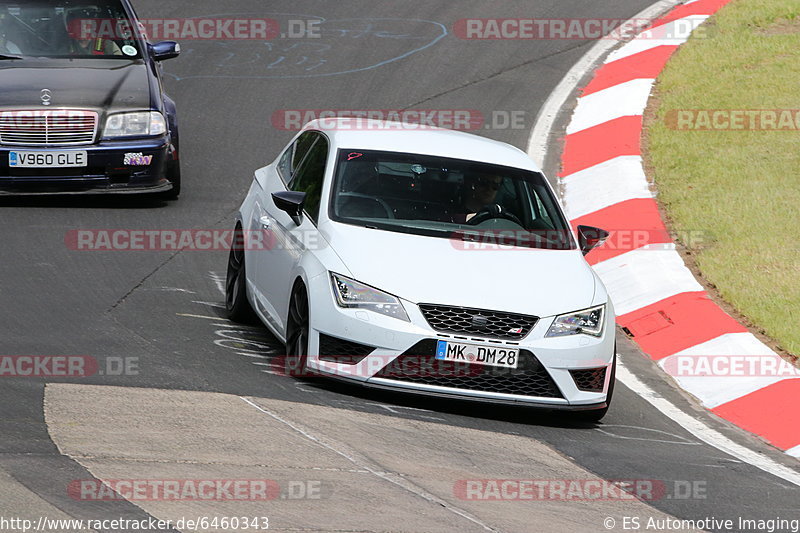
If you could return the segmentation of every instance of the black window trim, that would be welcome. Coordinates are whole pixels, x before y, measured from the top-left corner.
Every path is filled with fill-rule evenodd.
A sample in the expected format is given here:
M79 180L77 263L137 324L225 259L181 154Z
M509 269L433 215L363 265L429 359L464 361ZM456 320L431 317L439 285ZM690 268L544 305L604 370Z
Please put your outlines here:
M329 138L324 132L317 130L307 130L302 133L316 133L316 138L297 167L292 169L290 180L286 182L280 172L277 173L287 191L291 191L290 187L295 178L296 171L303 167L309 154L319 141L322 138L327 145L327 151L325 171L323 175L323 182L322 186L324 191L325 181L324 177L328 170L327 160L331 157L331 143ZM318 227L318 220L315 221L304 208L304 215L312 224L315 228ZM319 211L317 219L322 212L323 202L322 194L321 194ZM300 136L298 136L292 143L289 148L293 150ZM285 153L285 149L281 156L282 158Z
M290 160L293 155L296 142L296 138L280 155L276 164L276 172L283 184L287 187L287 182L281 170L281 162L287 153L291 151ZM289 177L291 180L291 175Z
M301 168L305 161L308 154L318 141L320 137L327 141L329 153L330 153L331 142L329 138L324 132L317 130L306 130L293 139L292 143L281 152L276 165L276 172L288 191L289 187L294 178L297 169ZM292 154L291 153L290 163L294 156L294 150L296 149L296 145L300 138L304 133L311 133L316 134L316 138L301 161L297 166L290 169L290 174L287 180L281 171L279 165L282 158L286 155L287 151L291 150Z

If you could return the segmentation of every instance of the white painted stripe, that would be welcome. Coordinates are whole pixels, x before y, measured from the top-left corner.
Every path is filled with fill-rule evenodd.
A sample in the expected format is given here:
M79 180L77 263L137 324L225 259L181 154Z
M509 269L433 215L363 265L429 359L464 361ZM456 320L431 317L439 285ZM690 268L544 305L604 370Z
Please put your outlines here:
M682 259L676 251L663 249L663 245L655 244L637 249L594 265L594 269L601 278L611 296L617 315L623 315L677 294L694 291L703 291L702 287L683 263Z
M566 133L570 135L621 117L642 115L645 110L654 81L654 79L636 79L607 88L579 99Z
M221 294L225 296L225 288L224 286L226 278L227 277L210 270L209 274L209 278L213 280Z
M641 198L652 198L652 194L649 188L642 164L641 156L621 156L581 171L565 176L562 180L565 207L569 218L574 219L626 200Z
M212 320L227 320L218 316L213 317L211 316L193 314L181 313L176 313L176 316L189 317L196 318L200 318ZM230 323L233 324L233 322Z
M689 30L695 28L708 18L708 15L690 15L642 33L620 48L611 53L606 60L606 64L661 46L679 46L688 40L690 34Z
M760 389L792 376L794 367L780 357L751 333L743 332L725 334L709 341L702 343L663 359L659 363L662 368L670 369L669 374L687 391L694 395L708 408L713 408L746 395ZM749 360L764 358L771 361L758 360L758 369L769 368L776 368L775 376L716 376L688 377L675 375L678 366L677 357L694 356L701 360L691 365L692 370L704 368L698 364L712 365L714 360L709 356L750 356ZM727 365L731 360L722 360Z
M787 481L800 487L800 473L777 462L760 453L738 444L694 417L684 412L642 382L623 365L618 361L616 373L617 379L630 389L697 438L731 456Z
M790 449L786 451L786 453L794 457L796 457L800 458L800 445L797 446Z
M553 131L555 122L564 108L566 103L575 93L588 72L592 70L603 56L619 44L614 39L599 39L592 46L570 69L551 93L540 109L528 141L527 154L541 168L545 168L545 159L548 151L550 138ZM637 14L622 26L630 27L642 20L654 19L677 5L681 4L681 0L661 0L654 3Z

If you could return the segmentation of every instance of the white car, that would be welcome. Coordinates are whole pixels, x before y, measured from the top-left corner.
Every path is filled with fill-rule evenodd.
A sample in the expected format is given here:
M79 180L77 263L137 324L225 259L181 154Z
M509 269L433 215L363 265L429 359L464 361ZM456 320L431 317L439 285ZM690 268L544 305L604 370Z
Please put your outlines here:
M616 355L613 306L604 285L582 257L609 235L601 229L583 226L573 233L545 177L526 154L512 146L461 132L353 118L312 121L305 126L273 162L258 170L237 216L235 237L228 264L226 304L231 320L246 321L254 314L286 345L288 359L299 364L299 371L359 382L368 386L454 398L573 410L580 419L598 420L606 413L613 391Z

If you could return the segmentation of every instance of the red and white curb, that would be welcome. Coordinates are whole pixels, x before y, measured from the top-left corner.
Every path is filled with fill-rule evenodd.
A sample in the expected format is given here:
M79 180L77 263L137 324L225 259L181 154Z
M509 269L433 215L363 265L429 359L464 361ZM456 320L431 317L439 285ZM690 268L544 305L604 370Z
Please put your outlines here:
M639 36L610 53L582 93L566 131L560 180L566 212L573 225L585 224L602 227L612 232L607 244L586 256L606 285L615 304L619 324L627 329L645 353L671 374L680 385L714 413L759 436L793 456L800 457L800 410L792 408L800 397L800 381L791 366L714 303L684 263L668 233L643 170L641 149L642 119L655 80L674 51L686 40L674 37L659 39L653 35L679 35L679 28L696 27L730 0L694 0L674 8ZM685 377L674 371L678 364L687 364L687 357L758 360L758 368L782 369L767 376L753 375ZM631 249L631 235L637 235L637 248Z

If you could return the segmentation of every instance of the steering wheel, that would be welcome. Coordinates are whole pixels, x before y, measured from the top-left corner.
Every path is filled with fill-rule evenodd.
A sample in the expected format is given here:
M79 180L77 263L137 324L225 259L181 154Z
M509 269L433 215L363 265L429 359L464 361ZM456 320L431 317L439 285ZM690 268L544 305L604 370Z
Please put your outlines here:
M488 220L496 218L504 218L513 222L524 228L524 226L517 216L510 212L505 210L498 204L490 204L480 209L467 223L469 225L477 225Z

